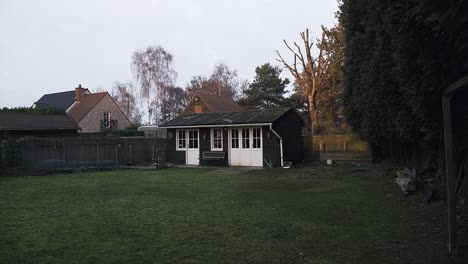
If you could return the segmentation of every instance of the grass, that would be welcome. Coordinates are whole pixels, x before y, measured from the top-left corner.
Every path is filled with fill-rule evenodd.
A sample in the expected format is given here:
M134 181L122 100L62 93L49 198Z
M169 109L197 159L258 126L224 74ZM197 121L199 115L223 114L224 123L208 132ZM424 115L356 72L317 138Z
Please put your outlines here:
M0 262L5 263L240 263L447 263L445 230L439 222L444 216L441 202L427 206L421 205L419 196L403 197L391 177L383 176L378 167L371 167L366 171L353 171L353 167L338 166L289 169L269 169L236 173L215 168L199 169L168 169L153 171L140 171L134 170L31 177L0 177Z

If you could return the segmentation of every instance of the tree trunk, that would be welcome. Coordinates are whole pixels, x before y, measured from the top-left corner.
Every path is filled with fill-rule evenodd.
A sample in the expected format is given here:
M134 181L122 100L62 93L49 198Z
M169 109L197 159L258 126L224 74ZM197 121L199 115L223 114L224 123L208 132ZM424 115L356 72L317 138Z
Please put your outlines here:
M147 99L148 115L148 125L152 124L151 123L151 112L150 108L151 109L150 107L149 94Z
M317 120L316 109L314 100L313 95L308 95L308 96L309 116L311 121L311 132L313 136L314 134L315 126L317 122Z

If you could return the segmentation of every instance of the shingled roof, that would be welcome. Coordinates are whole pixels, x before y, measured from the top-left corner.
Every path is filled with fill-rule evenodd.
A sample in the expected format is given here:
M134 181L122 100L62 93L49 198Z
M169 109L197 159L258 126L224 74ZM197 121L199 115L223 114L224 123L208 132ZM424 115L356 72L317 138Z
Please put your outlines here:
M0 130L5 131L24 131L65 130L75 130L75 131L79 129L78 125L69 117L66 115L40 115L36 114L14 113L0 113Z
M79 123L94 107L98 102L108 94L107 92L99 92L101 93L86 94L82 95L79 100L80 101L77 101L75 106L68 112L68 114L75 122Z
M205 104L210 110L212 112L229 112L242 111L242 109L231 97L223 96L219 96L215 94L201 93L197 93L198 96Z
M249 111L221 112L195 114L187 114L181 115L159 126L162 127L180 127L197 126L224 125L247 124L271 124L284 114L293 109L289 108L277 108L275 109L249 110Z
M73 90L71 91L62 92L47 94L43 95L37 102L35 102L36 107L43 108L53 107L66 110L73 102L75 98L75 91Z

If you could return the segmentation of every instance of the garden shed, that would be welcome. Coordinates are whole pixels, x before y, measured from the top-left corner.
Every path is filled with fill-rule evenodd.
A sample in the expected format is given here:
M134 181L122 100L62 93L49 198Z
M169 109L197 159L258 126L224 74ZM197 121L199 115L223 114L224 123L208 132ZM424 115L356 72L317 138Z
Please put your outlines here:
M219 112L181 115L161 125L168 129L167 161L177 164L195 165L216 163L220 165L241 166L272 167L284 166L288 162L297 162L303 160L303 148L302 127L304 123L298 114L291 108L278 108L274 109L267 109L232 112Z

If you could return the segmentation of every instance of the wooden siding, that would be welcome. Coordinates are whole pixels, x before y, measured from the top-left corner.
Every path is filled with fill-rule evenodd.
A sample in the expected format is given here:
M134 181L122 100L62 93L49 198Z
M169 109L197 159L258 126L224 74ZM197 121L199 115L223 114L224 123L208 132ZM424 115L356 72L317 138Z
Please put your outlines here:
M302 125L302 121L296 113L292 111L289 111L275 121L273 125L273 129L282 137L283 141L283 152L284 160L287 161L300 162L304 160L303 148Z
M200 128L199 131L200 143L199 145L200 157L202 157L204 151L211 151L210 132L210 128ZM205 140L204 138L205 136Z
M176 151L176 130L174 129L168 129L167 148L167 161L176 164L186 164L186 152L184 151Z
M203 152L206 151L211 151L211 128L200 128L200 157L203 157ZM215 160L211 161L204 161L203 165L212 165L223 166L228 163L228 130L222 128L223 136L223 152L225 152L225 160L223 161L218 161ZM206 135L206 139L202 139L204 134Z
M280 166L280 157L279 144L279 140L274 134L270 132L270 130L268 126L264 126L263 128L262 126L263 152L263 167L268 167L268 166L265 162L265 160L269 162L273 167L277 167Z

